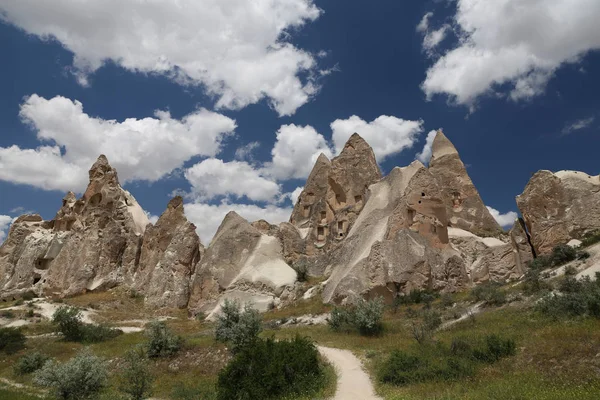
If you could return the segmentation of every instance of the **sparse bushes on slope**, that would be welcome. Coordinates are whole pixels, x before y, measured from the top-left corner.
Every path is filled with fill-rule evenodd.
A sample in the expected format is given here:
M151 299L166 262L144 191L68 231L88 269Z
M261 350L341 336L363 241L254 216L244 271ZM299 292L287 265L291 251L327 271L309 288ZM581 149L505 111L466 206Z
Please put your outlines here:
M220 313L218 316L216 331L216 340L230 344L233 352L237 352L257 340L259 334L262 330L262 320L258 311L253 308L251 304L245 304L243 310L240 310L240 304L236 301L225 300Z
M111 328L105 325L89 324L82 323L82 314L80 310L74 307L62 306L53 313L52 323L56 325L67 341L95 343L111 339L121 334L120 330Z
M146 345L147 356L151 358L172 356L177 353L183 345L183 338L175 334L169 329L164 321L152 321L146 325L146 335L149 339Z
M484 338L483 343L478 343L478 347L474 347L467 341L460 338L455 338L449 348L440 343L427 346L420 346L417 352L413 354L396 350L380 365L378 375L380 382L401 386L416 383L432 381L448 381L472 375L476 370L479 363L494 363L501 359L515 354L516 349L515 342L510 339L504 339L496 335L489 335Z
M108 379L108 374L106 364L104 360L92 354L88 349L84 349L68 362L60 363L52 360L47 362L34 376L34 382L42 386L50 388L59 399L68 400L81 400L95 398L101 390L106 387Z
M32 352L34 353L29 353L18 359L13 368L15 373L18 375L25 375L36 371L43 367L45 363L49 360L49 357L45 355L38 352Z
M21 330L17 328L8 327L6 328L0 328L0 350L8 354L12 354L20 350L25 347L25 343L26 339L24 335Z
M566 263L574 260L577 258L585 258L586 252L577 250L570 246L565 244L561 244L553 247L552 253L545 255L541 255L532 260L528 264L528 268L536 270L541 270L562 265Z
M331 329L335 331L344 331L349 332L356 329L361 335L374 335L378 334L383 330L382 317L383 317L384 305L382 297L377 299L367 300L361 299L356 305L348 307L335 307L332 311L328 323Z
M438 311L427 310L423 313L423 317L421 322L412 322L411 327L413 337L419 344L423 344L427 342L432 339L436 329L442 324L441 315Z
M471 296L477 301L485 301L486 304L498 306L502 305L506 303L506 292L500 288L499 284L493 282L489 282L475 287L471 290Z
M134 400L140 400L144 399L151 394L154 378L150 371L147 357L144 349L139 347L128 351L124 357L124 362L120 369L118 378L119 380L119 390L127 395L128 398Z
M559 293L551 293L544 297L537 305L537 309L541 312L554 318L585 316L591 316L596 318L600 318L600 273L596 272L596 278L593 282L589 277L585 277L579 280L571 276L566 276L559 286Z
M595 230L597 231L587 233L581 240L582 244L581 246L583 247L587 247L597 243L600 242L600 230Z
M256 340L249 345L242 348L225 368L220 372L218 380L218 400L263 399L278 399L286 396L297 395L309 395L317 391L324 383L324 374L320 364L317 349L310 340L298 336L294 339L275 341L274 339Z

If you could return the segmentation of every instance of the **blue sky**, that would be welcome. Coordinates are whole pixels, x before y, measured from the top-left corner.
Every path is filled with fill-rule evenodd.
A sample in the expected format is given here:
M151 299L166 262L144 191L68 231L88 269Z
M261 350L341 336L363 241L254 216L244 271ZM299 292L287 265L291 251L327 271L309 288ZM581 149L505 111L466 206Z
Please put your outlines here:
M384 172L411 163L424 148L429 131L442 128L458 149L485 203L503 214L518 211L514 200L537 169L574 169L597 175L600 122L600 27L600 3L595 0L522 1L518 0L395 1L273 0L200 0L141 2L130 0L56 0L50 4L35 0L0 0L0 163L0 231L6 231L13 217L24 212L35 212L52 219L66 190L83 191L89 167L101 151L118 170L123 184L151 216L160 215L173 194L185 194L187 215L196 225L205 244L230 208L251 220L263 218L275 223L288 219L293 200L320 151L332 157L356 129L373 145Z

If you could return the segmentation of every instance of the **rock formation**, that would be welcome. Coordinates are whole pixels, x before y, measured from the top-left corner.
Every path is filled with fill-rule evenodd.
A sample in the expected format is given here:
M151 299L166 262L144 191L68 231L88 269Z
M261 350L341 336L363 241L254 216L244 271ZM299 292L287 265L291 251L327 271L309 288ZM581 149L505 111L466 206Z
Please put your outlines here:
M571 238L579 239L587 233L600 229L600 176L591 176L583 172L571 171L561 171L554 173L546 170L542 170L533 175L522 194L518 196L516 200L531 238L531 242L537 254L549 253L555 245L568 243Z
M420 162L416 161L406 168L396 168L383 180L370 186L365 206L341 247L337 250L337 258L331 267L331 274L325 286L323 297L325 302L350 300L355 296L366 296L381 295L390 300L400 292L407 292L413 289L429 289L453 291L468 284L468 277L462 260L449 244L448 239L446 210L442 199L443 194L432 174Z
M481 236L494 236L502 233L502 229L491 215L481 199L478 192L470 178L456 148L440 129L437 133L432 145L432 154L428 169L436 179L443 192L450 226L465 230Z
M243 302L252 302L260 311L265 311L279 299L285 299L296 281L296 272L284 261L281 245L277 235L277 228L261 222L253 225L233 211L227 214L197 267L192 286L189 307L193 314L201 311L210 313L218 310L219 304L226 298L239 300Z
M146 303L154 307L186 308L189 296L190 279L196 265L203 253L204 249L196 232L196 227L188 221L184 214L182 197L178 196L170 201L166 209L154 226L149 225L144 235L138 265L132 279L132 288L145 295Z

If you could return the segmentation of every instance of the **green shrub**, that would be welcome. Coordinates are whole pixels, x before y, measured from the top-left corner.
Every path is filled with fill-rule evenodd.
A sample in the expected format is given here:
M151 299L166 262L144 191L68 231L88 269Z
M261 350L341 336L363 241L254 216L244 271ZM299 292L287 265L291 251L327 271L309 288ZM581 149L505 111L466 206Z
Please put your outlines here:
M49 357L45 355L38 352L32 352L34 353L29 353L18 359L13 367L15 374L20 375L25 375L36 371L43 367L45 363L49 360Z
M382 320L384 308L384 304L383 299L380 297L368 301L362 300L354 307L353 324L361 335L375 335L380 333L383 329Z
M413 353L395 350L378 367L378 378L381 382L401 386L416 383L435 381L448 381L473 375L477 368L479 363L494 363L502 358L515 354L516 349L515 342L510 339L505 339L495 335L490 335L485 337L479 347L475 348L466 340L462 338L454 338L449 348L441 343L419 346L417 351Z
M63 334L65 340L69 341L94 343L111 339L123 333L122 331L104 325L90 324L86 324L82 322L82 314L80 310L74 307L66 306L62 306L57 309L53 315L52 323L58 326L58 330Z
M492 363L496 362L502 358L514 355L516 352L516 345L514 340L510 339L504 339L497 335L488 335L485 339L485 344L482 348L473 350L473 356L478 360L483 362Z
M240 310L240 304L236 301L225 300L220 313L218 316L216 331L215 332L216 340L230 344L233 352L236 352L257 340L259 334L262 330L262 320L258 311L254 309L250 303L245 304L243 310Z
M523 291L527 294L535 294L545 290L551 290L552 288L550 283L542 279L540 274L540 270L530 268L525 274L523 287Z
M492 282L487 282L489 283L482 284L475 287L471 290L471 296L477 301L484 301L488 304L498 306L506 303L506 292L500 288L499 284Z
M302 394L309 395L317 391L324 383L324 373L320 365L317 349L310 340L298 336L293 339L276 341L272 339L254 341L251 345L243 347L219 374L217 399L222 400L247 399L278 399L286 396Z
M152 358L171 356L177 353L183 345L183 338L175 334L169 329L164 321L152 321L146 325L146 335L149 339L146 345L147 355Z
M171 394L171 398L178 400L216 400L216 389L211 385L206 385L188 386L181 383L177 383L173 388Z
M596 230L596 231L585 234L583 238L581 239L582 245L580 246L584 247L587 247L599 242L600 242L600 230Z
M441 315L438 311L426 310L422 315L422 320L418 322L412 322L411 327L413 338L420 344L424 344L434 337L433 336L437 328L442 325Z
M29 309L26 314L27 317L29 318L33 318L35 314L33 309Z
M15 315L13 311L11 310L4 310L0 312L0 317L6 318L7 319L11 319L15 318Z
M552 259L553 265L557 266L571 261L575 259L577 255L577 251L571 246L565 244L561 244L554 247L551 255Z
M134 400L142 400L148 397L152 391L152 385L154 378L151 373L145 351L142 347L138 347L127 352L124 357L123 364L120 369L118 377L119 383L118 387L120 391L126 394L127 398Z
M367 300L361 299L356 305L343 307L335 307L332 311L328 321L330 328L335 331L341 331L350 332L354 330L358 331L362 335L375 335L381 333L383 329L382 318L385 305L382 298L376 298L371 300Z
M25 301L30 301L34 299L35 298L35 294L32 292L27 292L23 294L22 299Z
M443 293L441 297L441 303L443 307L443 308L447 308L452 307L455 303L453 297L450 293Z
M398 293L394 300L394 303L399 305L420 304L424 303L427 304L432 302L435 298L439 297L439 293L429 290L413 289L407 294Z
M105 361L91 353L88 349L84 349L73 358L65 363L59 363L53 360L47 361L43 367L34 374L34 382L39 385L50 388L59 399L70 400L79 400L88 399L96 397L101 390L106 387L108 379L108 374Z
M528 262L528 268L539 271L549 268L552 266L552 258L549 256L545 255L541 255Z
M559 286L559 293L551 293L544 297L536 306L539 311L554 318L559 318L583 316L588 316L600 318L600 280L600 273L596 273L596 280L592 281L588 276L578 280L574 277L566 276Z
M0 328L0 350L8 354L12 354L20 350L25 347L25 343L26 339L25 336L19 328L8 327L6 328Z

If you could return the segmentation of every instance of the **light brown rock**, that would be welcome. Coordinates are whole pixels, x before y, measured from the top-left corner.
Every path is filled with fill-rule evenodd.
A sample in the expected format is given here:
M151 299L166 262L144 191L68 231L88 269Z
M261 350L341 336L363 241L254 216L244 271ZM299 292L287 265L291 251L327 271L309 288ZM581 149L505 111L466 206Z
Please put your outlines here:
M138 267L133 277L132 287L137 291L145 295L145 303L154 307L185 308L188 302L191 276L197 263L203 254L204 249L197 234L195 225L189 222L184 214L183 199L179 195L170 201L166 209L154 226L149 224L145 232L141 249Z
M382 296L389 301L400 292L407 292L413 289L430 289L453 291L469 284L463 261L448 243L446 210L442 198L442 193L435 179L420 162L416 161L406 168L396 168L383 180L370 186L365 206L337 253L337 257L331 266L331 274L322 293L325 302L351 301L354 297Z
M450 226L466 230L480 236L496 236L502 233L502 229L491 215L481 199L478 192L470 178L457 150L440 129L437 133L432 145L432 154L428 169L436 179L443 192Z
M537 255L551 252L554 246L567 243L572 239L580 239L588 232L600 229L600 176L591 176L583 172L573 171L561 171L554 173L543 169L532 176L521 195L517 196L517 203L531 237L531 242Z

